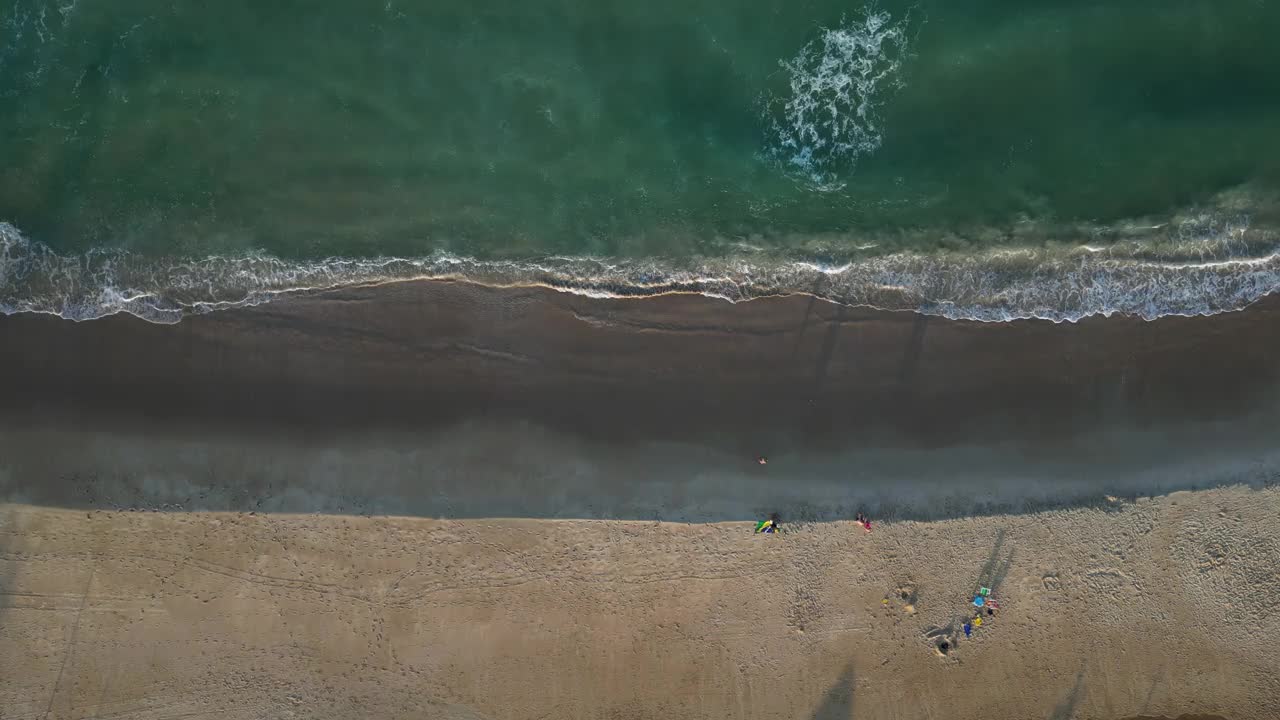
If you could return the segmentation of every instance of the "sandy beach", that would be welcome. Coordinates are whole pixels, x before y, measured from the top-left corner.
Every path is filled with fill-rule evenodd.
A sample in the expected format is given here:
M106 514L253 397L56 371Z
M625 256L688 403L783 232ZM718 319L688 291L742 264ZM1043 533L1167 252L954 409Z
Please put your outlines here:
M1159 2L847 0L506 2L204 2L12 0L0 17L0 720L1280 720L1280 96L1275 52L1280 0Z
M1226 490L1175 494L1115 508L882 525L868 535L848 521L797 526L782 536L753 536L750 523L682 524L631 521L467 520L206 513L87 512L8 505L3 508L5 608L1 620L4 717L609 718L1111 718L1199 713L1232 718L1274 718L1280 710L1273 639L1278 631L1275 522L1280 493ZM968 595L979 582L991 586L1001 608L968 638L960 627L973 614Z
M1279 449L1275 444L1280 302L1213 317L983 324L836 306L799 296L733 304L689 295L625 301L454 283L406 283L292 298L161 326L122 316L80 324L32 314L0 320L0 717L768 718L1280 718L1280 665L1271 646L1280 629ZM1000 609L965 636L977 588L991 587ZM785 533L753 535L753 522L778 511ZM870 535L850 520L859 510L872 514Z

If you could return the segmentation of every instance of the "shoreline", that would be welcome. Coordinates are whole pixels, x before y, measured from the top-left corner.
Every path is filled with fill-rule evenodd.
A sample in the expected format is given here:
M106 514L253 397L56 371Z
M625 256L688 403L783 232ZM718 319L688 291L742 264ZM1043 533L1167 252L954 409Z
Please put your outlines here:
M861 507L886 518L921 519L1042 511L1221 485L1269 486L1280 480L1280 461L1269 432L1280 418L1280 297L1228 317L1097 320L1064 326L1038 320L998 325L847 308L810 298L786 297L735 305L685 295L640 301L591 299L538 289L498 290L468 284L432 282L353 289L209 315L168 327L123 317L78 324L38 315L0 317L0 447L10 471L0 494L54 506L101 507L123 503L149 507L466 517L666 518L702 522L746 519L765 511L814 520L848 519ZM76 489L37 478L92 476L99 485Z
M721 423L731 430L790 423L817 437L852 429L963 437L965 424L985 422L1018 427L1031 417L1047 430L1071 433L1115 422L1134 423L1228 418L1269 407L1280 376L1280 297L1267 298L1244 310L1207 317L1092 318L1068 325L1030 320L996 324L839 306L813 297L789 296L733 304L685 294L636 300L596 299L537 288L497 289L457 282L420 281L333 291L188 318L178 325L155 325L126 315L79 323L33 314L0 317L0 369L4 375L0 412L68 411L236 422L254 417L336 427L380 419L395 426L449 423L477 414L524 419L591 433L614 411L627 413L626 421L660 437L669 422L696 435ZM556 397L580 410L558 414L550 407ZM596 417L587 423L565 415Z
M1191 213L1153 224L1131 222L1112 227L1076 227L1062 235L1039 233L1024 226L932 232L931 249L908 250L896 232L861 243L841 234L812 236L790 251L722 237L715 241L719 251L677 259L548 255L518 258L457 256L441 250L427 256L291 258L256 252L196 257L152 257L106 248L66 256L0 221L0 314L38 312L78 321L128 314L158 324L175 324L192 315L246 308L304 296L402 283L460 282L500 291L544 288L597 299L653 298L686 293L735 303L802 294L856 309L917 312L932 317L990 322L1042 319L1057 323L1123 315L1143 318L1210 316L1243 309L1276 293L1280 285L1280 259L1274 222L1252 227L1249 215L1238 209L1211 214ZM857 251L829 252L853 244ZM956 251L953 240L974 252ZM983 239L1004 238L988 247Z
M157 325L124 316L80 324L45 316L0 316L0 593L0 692L0 706L69 717L123 713L142 720L215 707L227 718L278 716L516 720L527 717L809 718L1040 717L1098 720L1198 713L1206 720L1265 720L1280 712L1275 656L1280 458L1273 433L1280 416L1280 297L1229 316L990 324L852 309L794 296L736 305L682 295L642 301L602 300L532 289L501 291L457 283L414 283L333 292ZM1001 615L972 639L960 631L974 585L996 588ZM752 535L751 521L780 511L784 534ZM876 528L868 535L848 519L869 511Z

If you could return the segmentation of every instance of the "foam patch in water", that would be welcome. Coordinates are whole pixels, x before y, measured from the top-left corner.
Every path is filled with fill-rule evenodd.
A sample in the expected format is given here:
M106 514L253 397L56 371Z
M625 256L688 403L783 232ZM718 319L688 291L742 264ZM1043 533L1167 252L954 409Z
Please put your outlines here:
M839 189L839 174L852 170L858 158L879 148L883 140L878 110L901 86L900 66L909 53L911 36L909 32L910 16L895 20L889 13L868 9L863 16L836 29L822 28L817 38L805 45L795 57L779 62L789 81L786 95L766 98L767 155L821 189Z

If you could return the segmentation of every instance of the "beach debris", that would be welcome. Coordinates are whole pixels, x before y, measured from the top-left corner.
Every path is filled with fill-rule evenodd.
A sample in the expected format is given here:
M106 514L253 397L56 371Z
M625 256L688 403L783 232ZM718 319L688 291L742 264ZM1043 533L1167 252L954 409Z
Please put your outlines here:
M985 603L986 599L981 595L976 595L972 602L974 606L981 608Z

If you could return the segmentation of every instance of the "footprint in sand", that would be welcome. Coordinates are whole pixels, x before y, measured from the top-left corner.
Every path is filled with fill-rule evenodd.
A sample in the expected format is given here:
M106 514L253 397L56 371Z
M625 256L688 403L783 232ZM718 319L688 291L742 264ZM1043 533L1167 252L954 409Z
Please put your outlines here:
M1238 644L1265 646L1280 632L1280 574L1275 571L1280 565L1280 541L1269 535L1275 516L1261 510L1242 518L1217 514L1186 521L1170 548L1170 558L1183 582L1183 596L1213 620L1216 634Z
M1213 571L1223 567L1226 562L1228 551L1221 542L1211 542L1205 547L1204 552L1201 558L1195 565L1200 572L1205 573Z
M895 588L892 594L900 603L903 611L910 615L916 613L916 606L918 602L918 592L914 585L910 584L905 584Z
M1086 584L1092 590L1096 592L1116 592L1132 584L1132 578L1126 573L1115 567L1094 567L1086 571L1083 576Z

